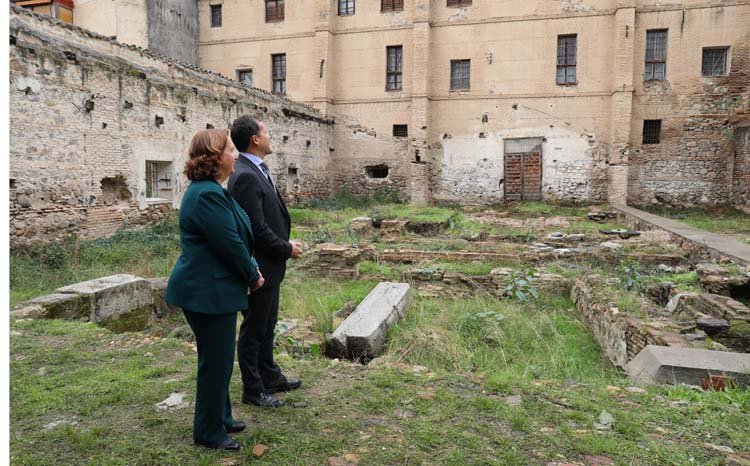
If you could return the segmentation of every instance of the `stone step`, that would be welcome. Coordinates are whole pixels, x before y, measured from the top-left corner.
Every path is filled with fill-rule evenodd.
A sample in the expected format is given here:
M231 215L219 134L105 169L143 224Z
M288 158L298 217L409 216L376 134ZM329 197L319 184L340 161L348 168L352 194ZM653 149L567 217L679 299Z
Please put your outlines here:
M680 348L648 345L631 361L626 365L626 371L634 382L642 384L658 383L673 384L704 385L706 380L716 376L727 376L733 379L740 386L750 386L750 354L686 348Z
M388 329L402 317L408 303L409 285L405 283L382 282L378 284L333 333L329 338L326 347L326 354L330 357L348 358L355 360L367 360L377 357L382 351Z

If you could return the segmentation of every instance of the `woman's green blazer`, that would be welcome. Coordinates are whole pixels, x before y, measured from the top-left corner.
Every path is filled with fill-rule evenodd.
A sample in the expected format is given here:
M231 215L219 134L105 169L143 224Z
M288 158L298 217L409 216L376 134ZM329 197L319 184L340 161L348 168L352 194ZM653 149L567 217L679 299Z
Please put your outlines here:
M170 304L195 312L211 314L219 314L246 310L248 305L247 288L259 279L258 265L253 256L254 240L250 222L243 210L225 189L215 180L192 181L184 194L180 207L179 224L181 243L181 254L170 276L165 299Z

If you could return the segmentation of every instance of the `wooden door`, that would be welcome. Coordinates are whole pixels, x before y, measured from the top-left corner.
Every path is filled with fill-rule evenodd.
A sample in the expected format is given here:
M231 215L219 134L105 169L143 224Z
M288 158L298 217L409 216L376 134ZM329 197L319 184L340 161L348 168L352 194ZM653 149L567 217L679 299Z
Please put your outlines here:
M542 200L542 138L523 138L521 139L509 139L505 141L504 170L504 197L508 200Z

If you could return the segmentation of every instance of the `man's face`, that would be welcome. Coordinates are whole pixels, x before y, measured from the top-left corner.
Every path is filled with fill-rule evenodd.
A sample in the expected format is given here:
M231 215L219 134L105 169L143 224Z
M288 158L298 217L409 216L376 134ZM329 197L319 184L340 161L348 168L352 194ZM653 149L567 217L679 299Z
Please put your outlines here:
M271 139L270 135L264 123L260 122L259 124L260 130L258 135L252 137L262 155L264 156L272 153L273 152L270 145Z

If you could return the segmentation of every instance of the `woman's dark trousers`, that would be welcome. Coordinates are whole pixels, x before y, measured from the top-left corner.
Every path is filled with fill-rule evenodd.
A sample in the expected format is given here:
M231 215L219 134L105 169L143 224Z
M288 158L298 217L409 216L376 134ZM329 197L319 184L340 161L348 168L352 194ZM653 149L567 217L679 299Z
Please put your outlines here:
M206 314L183 309L186 318L196 337L198 356L197 385L193 434L194 441L206 443L220 443L228 438L226 427L234 425L228 391L234 364L237 313L219 314Z

